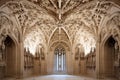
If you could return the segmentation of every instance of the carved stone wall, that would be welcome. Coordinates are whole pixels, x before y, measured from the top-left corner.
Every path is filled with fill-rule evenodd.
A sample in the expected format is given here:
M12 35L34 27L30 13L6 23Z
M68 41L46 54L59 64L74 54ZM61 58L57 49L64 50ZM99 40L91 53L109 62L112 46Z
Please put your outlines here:
M33 60L36 66L36 68L40 67L42 71L40 72L46 74L46 72L51 73L52 73L53 69L53 56L54 50L56 46L62 46L65 48L67 56L67 72L71 74L74 72L77 73L81 73L76 71L84 68L84 71L87 72L87 69L90 70L94 71L95 69L97 75L100 75L102 72L103 65L101 65L102 61L103 60L101 60L104 54L104 49L102 48L109 37L111 36L115 39L118 44L119 47L120 45L120 5L118 0L86 0L9 0L11 1L5 0L0 0L0 53L0 64L1 66L2 56L2 51L4 47L4 41L8 35L14 40L16 45L20 48L19 52L21 63L26 63L21 67L33 67L33 64L29 66L30 65L26 65L27 56L23 54L24 52L24 48L29 49L34 55L32 56L35 56L37 51L38 46L41 45L44 47L41 57L42 61ZM76 49L77 44L78 45L81 44L83 49L83 58L80 57L80 55ZM33 73L34 70L29 71L28 69L28 73L26 70L26 74L29 73ZM91 51L95 49L96 51L94 56ZM116 57L118 57L118 64L119 60L119 55L116 54ZM20 75L24 75L22 69ZM72 66L76 63L75 67ZM120 72L115 72L119 74L120 74ZM40 62L40 65L37 64ZM38 70L36 69L35 69L36 72ZM119 49L117 50L120 50L120 46ZM79 66L82 65L82 67ZM118 2L117 4L115 3ZM86 60L85 58L86 55ZM118 70L118 65L117 68Z

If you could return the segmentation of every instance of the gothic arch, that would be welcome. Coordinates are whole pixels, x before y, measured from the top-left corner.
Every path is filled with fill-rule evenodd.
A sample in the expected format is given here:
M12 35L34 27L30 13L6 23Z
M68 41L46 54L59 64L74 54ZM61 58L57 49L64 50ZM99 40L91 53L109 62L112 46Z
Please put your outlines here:
M50 41L55 32L58 28L56 27L53 31L49 38L48 43L49 45L50 43Z
M8 76L12 77L17 74L17 62L16 64L17 60L17 56L16 58L17 54L17 48L16 43L10 38L12 37L7 36L4 42L5 46L5 53L4 54L6 55L4 55L6 58L5 63L6 61L5 75L5 76L10 77ZM11 69L10 70L10 68L11 68Z
M117 42L111 35L105 42L102 48L102 52L103 60L102 58L103 67L102 65L104 76L104 77L111 76L115 76L114 64L115 60L114 57L115 59L115 43Z
M9 35L15 43L17 46L18 44L18 43L20 40L20 33L19 29L18 29L16 24L12 22L14 21L12 20L11 20L9 16L5 13L1 12L0 21L1 21L0 25L1 23L0 29L1 31L0 36L3 37L4 37L4 40L8 34Z
M49 51L54 50L55 50L56 47L59 46L59 45L64 47L66 49L64 50L70 51L71 50L69 45L64 41L63 43L63 41L59 43L59 41L55 41L49 48Z
M18 73L17 67L19 67L17 63L18 59L17 55L18 57L19 53L18 55L19 52L17 52L19 45L20 38L18 37L20 36L19 33L17 26L16 24L15 26L15 22L14 24L12 19L11 21L10 15L9 17L6 13L2 12L0 14L1 14L0 17L0 33L1 31L0 36L1 38L0 43L0 47L2 50L1 49L4 59L3 57L3 62L5 62L5 70L4 68L5 72L3 74L4 76L11 77L15 77L17 76L17 71ZM16 76L14 76L15 74ZM12 69L9 69L10 68Z
M70 41L71 45L72 43L72 39L71 41L70 36L65 28L63 27L62 29L64 30L67 36Z
M106 43L105 42L111 35L115 38L113 39L116 39L116 41L118 41L119 46L120 44L120 40L119 42L120 36L120 30L119 32L120 28L120 23L119 25L120 17L120 12L116 11L118 12L112 13L114 14L109 15L109 19L105 22L104 26L106 26L102 29L101 34L101 39L102 45ZM113 18L118 17L115 19ZM118 23L117 24L117 22L118 22Z
M48 49L50 50L53 45L56 46L54 45L62 44L63 45L64 44L70 48L71 44L70 45L70 41L68 37L68 36L62 27L57 27L55 31L54 29L54 33L52 35L48 45L49 45Z

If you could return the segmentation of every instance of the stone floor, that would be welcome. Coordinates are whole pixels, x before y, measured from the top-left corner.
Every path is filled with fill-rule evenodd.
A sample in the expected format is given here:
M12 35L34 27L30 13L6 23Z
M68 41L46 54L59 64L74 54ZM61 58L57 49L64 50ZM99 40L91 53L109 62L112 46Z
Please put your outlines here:
M27 78L21 79L2 79L5 80L118 80L116 79L97 79L89 77L80 76L68 75L48 75L44 76L40 76Z

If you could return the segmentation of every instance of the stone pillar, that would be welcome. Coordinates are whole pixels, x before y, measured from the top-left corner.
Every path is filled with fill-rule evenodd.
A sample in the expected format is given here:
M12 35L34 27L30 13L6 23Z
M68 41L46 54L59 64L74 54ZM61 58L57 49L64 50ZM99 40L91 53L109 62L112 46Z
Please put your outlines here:
M72 55L70 51L66 52L66 70L68 71L65 71L69 74L73 74L73 70L74 66L73 67L74 63L73 65Z
M103 71L103 67L102 64L103 66L102 59L103 58L102 55L101 47L102 49L100 40L98 40L96 44L96 78L101 79L103 78L103 74L102 76Z
M41 74L44 75L45 75L47 71L46 60L46 56L42 48L41 49L41 57L40 55L41 59ZM46 52L46 54L47 54L47 53Z
M49 51L49 52L46 57L48 59L46 59L48 67L47 65L47 73L49 74L53 74L54 72L53 68L54 70L54 65L53 67L54 63L54 55L53 51Z
M45 60L41 60L41 74L44 75L46 74L46 69Z
M23 42L19 42L21 43L18 43L17 48L16 52L17 50L16 54L17 52L17 63L16 61L17 65L17 69L16 78L23 78L24 68L24 51Z
M79 60L75 60L74 63L74 74L78 75L80 70L79 64Z

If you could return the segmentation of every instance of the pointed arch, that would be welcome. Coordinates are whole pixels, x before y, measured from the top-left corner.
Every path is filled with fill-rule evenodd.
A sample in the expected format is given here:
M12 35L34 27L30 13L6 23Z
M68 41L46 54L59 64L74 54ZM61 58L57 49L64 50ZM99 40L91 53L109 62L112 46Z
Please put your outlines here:
M53 31L49 38L48 43L49 45L50 43L50 41L52 37L57 29L57 26Z
M69 34L68 34L66 29L63 27L62 28L65 32L67 36L70 41L71 45L72 45L72 40L70 38Z

